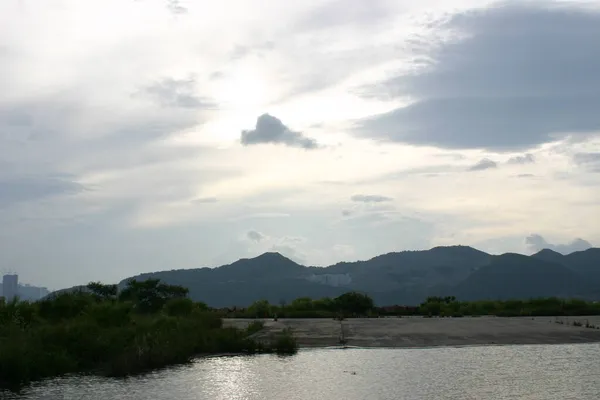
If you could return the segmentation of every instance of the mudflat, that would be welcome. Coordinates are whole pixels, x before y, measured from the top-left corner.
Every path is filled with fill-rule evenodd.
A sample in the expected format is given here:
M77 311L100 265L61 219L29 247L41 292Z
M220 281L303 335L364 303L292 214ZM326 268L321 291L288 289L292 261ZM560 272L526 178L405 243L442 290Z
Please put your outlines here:
M400 318L366 318L348 319L340 322L332 319L280 319L276 321L264 318L265 328L256 334L256 338L266 338L286 328L290 328L301 347L316 347L339 346L342 332L348 346L404 348L417 347L513 344L559 344L600 342L600 323L600 316L584 317L483 317L445 318L404 317ZM224 325L243 328L253 321L252 319L225 319ZM573 326L574 321L583 326Z

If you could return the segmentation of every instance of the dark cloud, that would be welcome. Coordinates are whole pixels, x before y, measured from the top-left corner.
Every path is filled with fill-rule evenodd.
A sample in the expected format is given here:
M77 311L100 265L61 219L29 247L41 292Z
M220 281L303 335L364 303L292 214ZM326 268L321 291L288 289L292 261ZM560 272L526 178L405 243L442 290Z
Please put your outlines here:
M41 176L33 176L29 177L12 177L4 179L0 178L0 206L6 206L23 202L35 201L60 195L76 194L85 190L84 186L65 177Z
M594 172L600 172L600 152L582 152L574 154L573 158L575 163Z
M265 237L263 234L257 231L253 230L246 232L246 236L249 240L259 243L257 242L261 242Z
M544 249L550 249L562 254L569 254L576 251L582 251L594 247L588 241L578 238L567 244L552 244L547 242L541 235L537 234L531 234L530 236L526 237L525 241L527 245L531 251L536 252L540 251Z
M391 201L393 200L392 198L380 195L367 195L359 194L351 197L351 200L355 202L372 203L378 203Z
M352 211L350 210L342 210L342 216L347 217L352 215Z
M535 158L532 154L528 153L523 155L512 157L510 158L507 163L510 164L526 164L535 163Z
M470 171L478 171L497 168L497 163L492 160L485 158L467 169Z
M216 108L216 104L198 96L196 93L196 82L194 78L183 79L165 78L144 88L143 92L150 97L160 105L164 107L174 107L196 109L200 108L207 109L211 109Z
M459 39L431 46L429 56L434 61L415 73L398 76L375 87L364 88L363 95L368 96L411 98L415 101L408 106L360 122L355 131L360 135L419 145L431 145L446 148L480 148L498 151L505 151L530 148L569 134L585 135L600 130L600 64L600 13L594 10L584 10L573 5L545 6L543 2L527 2L523 5L513 2L492 8L468 12L451 18L444 28L461 34Z
M277 118L268 114L263 114L257 118L256 126L254 130L244 130L241 134L241 142L244 146L267 143L283 144L292 147L297 147L307 149L315 149L319 147L315 139L309 138L298 132L292 131Z

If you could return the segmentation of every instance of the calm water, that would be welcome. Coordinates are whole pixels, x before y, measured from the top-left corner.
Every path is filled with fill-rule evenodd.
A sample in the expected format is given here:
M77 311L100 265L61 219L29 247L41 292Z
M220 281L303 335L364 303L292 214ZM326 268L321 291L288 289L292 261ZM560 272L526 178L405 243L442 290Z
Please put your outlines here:
M289 357L268 356L211 358L199 360L191 365L169 369L141 377L124 380L92 378L68 378L42 384L27 390L21 398L34 399L137 399L258 400L340 399L347 400L408 400L525 399L548 400L561 399L596 400L600 398L600 344L581 345L468 347L459 348L407 349L327 349L302 351L297 355Z

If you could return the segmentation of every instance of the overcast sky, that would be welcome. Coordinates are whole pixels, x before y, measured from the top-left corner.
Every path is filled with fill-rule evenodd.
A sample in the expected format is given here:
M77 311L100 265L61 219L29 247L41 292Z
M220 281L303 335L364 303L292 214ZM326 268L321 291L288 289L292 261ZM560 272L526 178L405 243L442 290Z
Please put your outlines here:
M17 271L23 281L56 289L95 280L111 282L145 271L219 265L273 250L308 265L326 265L345 260L365 259L387 252L463 243L493 253L511 252L531 253L545 247L566 253L600 243L600 2L594 1L373 0L246 1L154 0L1 0L0 5L0 271Z

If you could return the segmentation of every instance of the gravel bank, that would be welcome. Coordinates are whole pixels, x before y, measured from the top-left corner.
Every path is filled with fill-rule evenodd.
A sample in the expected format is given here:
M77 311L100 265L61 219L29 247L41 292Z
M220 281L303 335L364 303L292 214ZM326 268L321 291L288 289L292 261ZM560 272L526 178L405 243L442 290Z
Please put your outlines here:
M349 319L342 322L345 337L349 346L368 347L408 347L451 346L506 344L558 344L600 342L600 329L585 328L586 321L595 326L600 326L600 317L525 317L503 318L485 317L446 318L425 318L417 317L361 319ZM285 328L291 328L301 347L322 347L339 345L340 329L340 322L332 319L281 319L276 322L267 318L264 330L256 334L257 338L266 337ZM246 319L225 319L225 325L243 328L253 320ZM584 326L578 327L572 325L573 321L582 322ZM563 320L564 324L556 323Z

